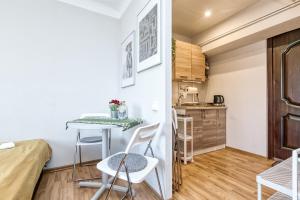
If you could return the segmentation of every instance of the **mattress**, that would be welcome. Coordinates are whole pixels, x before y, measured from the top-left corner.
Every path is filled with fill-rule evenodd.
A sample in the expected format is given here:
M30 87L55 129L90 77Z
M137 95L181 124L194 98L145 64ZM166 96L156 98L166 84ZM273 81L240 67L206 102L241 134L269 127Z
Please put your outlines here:
M0 150L0 200L30 200L33 194L35 186L38 180L43 168L45 164L51 157L51 149L49 145L43 140L30 140L24 141L16 142L16 147L11 149Z

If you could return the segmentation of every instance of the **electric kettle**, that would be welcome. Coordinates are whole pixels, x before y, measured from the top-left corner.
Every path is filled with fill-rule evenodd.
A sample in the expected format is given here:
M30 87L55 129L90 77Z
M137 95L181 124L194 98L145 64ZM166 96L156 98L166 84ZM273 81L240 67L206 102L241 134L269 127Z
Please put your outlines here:
M222 105L224 102L224 97L221 95L214 95L214 104L217 105Z

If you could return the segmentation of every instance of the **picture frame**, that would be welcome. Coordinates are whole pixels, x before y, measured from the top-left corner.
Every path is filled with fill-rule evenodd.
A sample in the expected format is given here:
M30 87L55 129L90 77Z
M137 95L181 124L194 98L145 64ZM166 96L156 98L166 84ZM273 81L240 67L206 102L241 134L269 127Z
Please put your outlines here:
M122 43L121 46L121 87L123 88L134 85L135 84L136 64L135 58L136 58L135 52L136 47L135 42L135 31L132 31L125 39Z
M161 64L161 9L160 0L150 0L137 16L137 71L140 72L155 66Z

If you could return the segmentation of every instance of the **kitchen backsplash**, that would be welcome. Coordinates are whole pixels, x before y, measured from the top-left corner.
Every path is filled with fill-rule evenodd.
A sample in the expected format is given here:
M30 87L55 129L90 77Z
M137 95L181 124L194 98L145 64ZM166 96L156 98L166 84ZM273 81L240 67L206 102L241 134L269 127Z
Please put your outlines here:
M207 90L207 81L203 83L189 83L179 82L173 81L172 88L173 94L172 99L172 103L174 106L177 102L179 97L179 87L185 88L186 87L197 87L199 92L199 101L200 103L204 103L206 98ZM193 95L187 95L187 98L183 98L182 101L182 103L187 102L192 102L193 100Z

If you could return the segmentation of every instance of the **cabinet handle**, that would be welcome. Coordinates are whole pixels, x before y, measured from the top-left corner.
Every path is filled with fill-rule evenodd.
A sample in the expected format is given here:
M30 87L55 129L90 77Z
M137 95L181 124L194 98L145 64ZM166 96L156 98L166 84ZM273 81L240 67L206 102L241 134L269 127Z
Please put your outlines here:
M180 78L187 78L187 76L180 76Z

